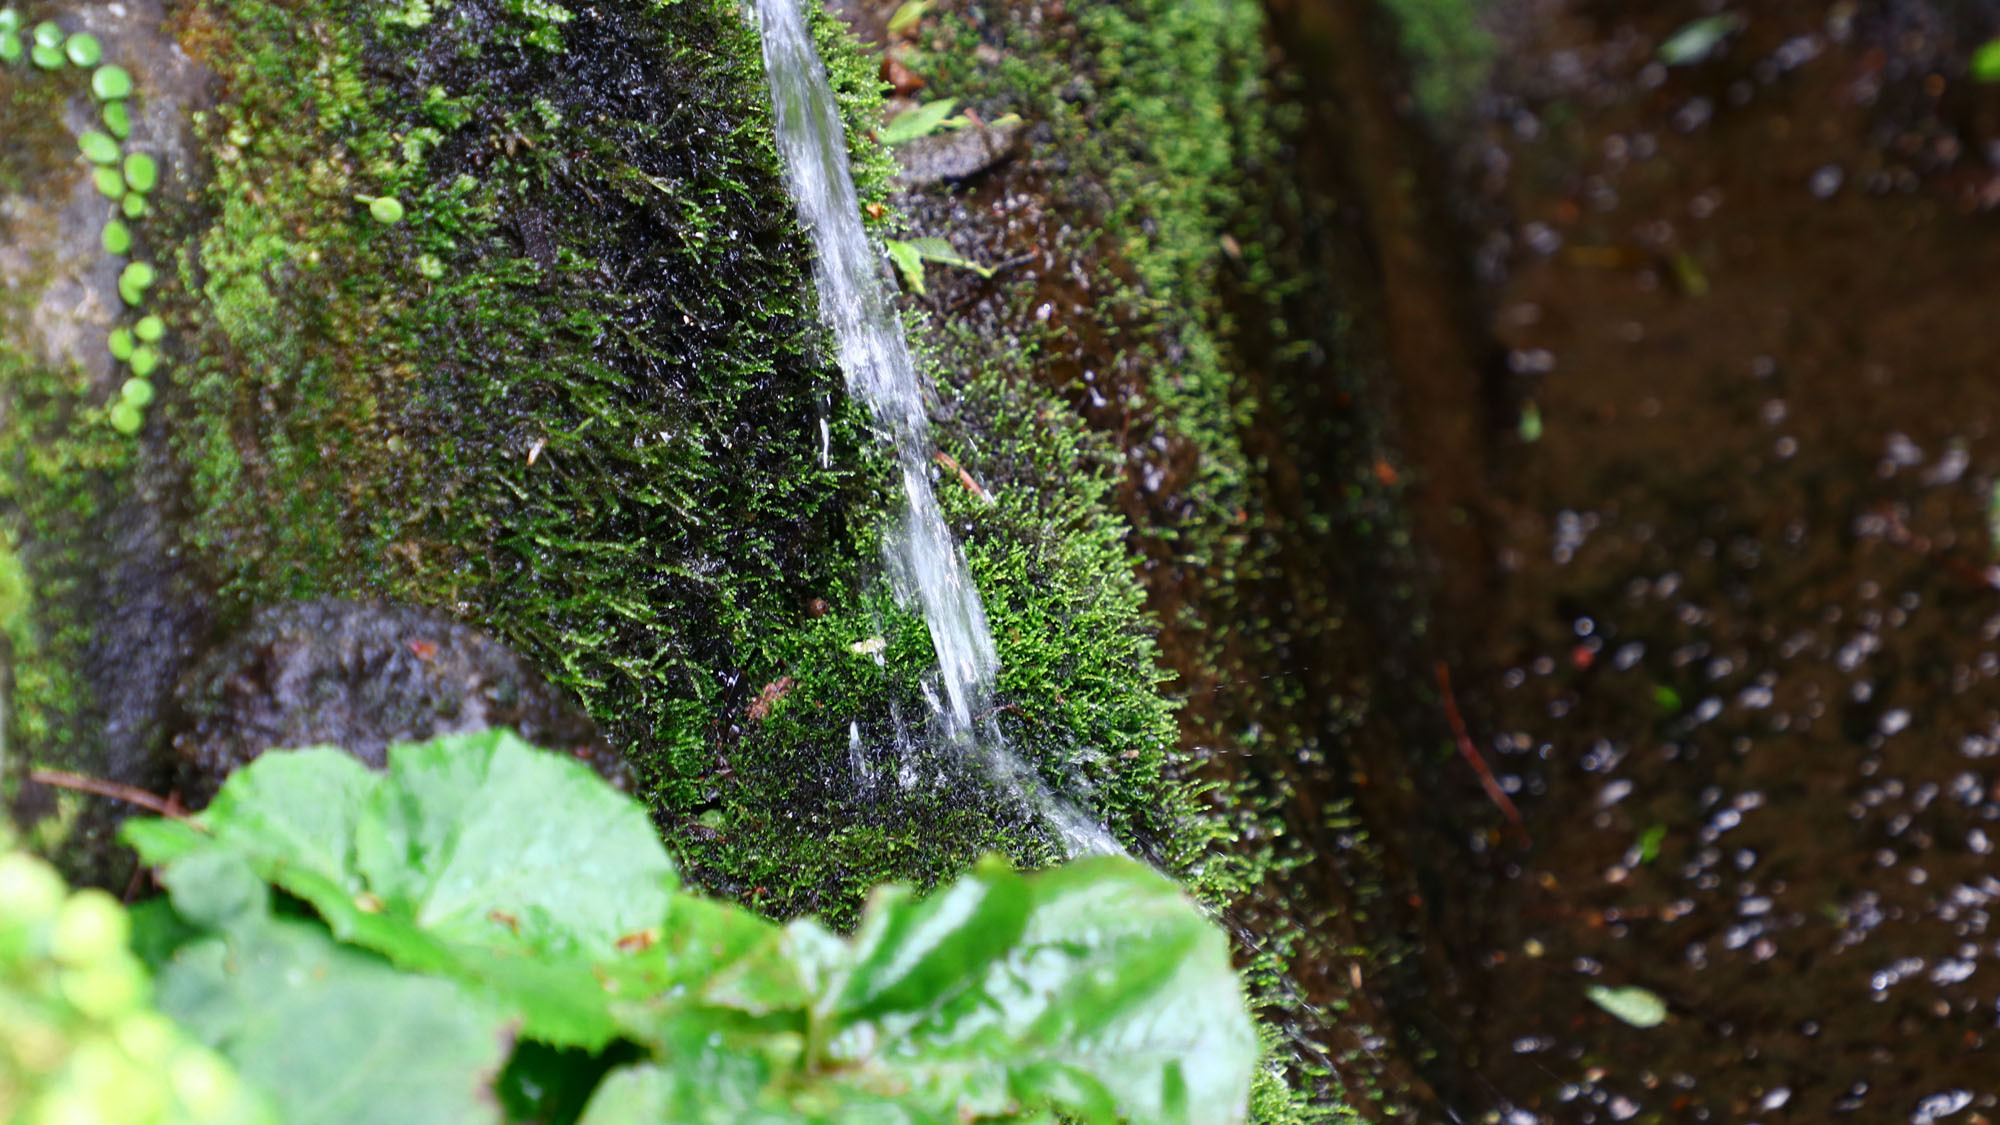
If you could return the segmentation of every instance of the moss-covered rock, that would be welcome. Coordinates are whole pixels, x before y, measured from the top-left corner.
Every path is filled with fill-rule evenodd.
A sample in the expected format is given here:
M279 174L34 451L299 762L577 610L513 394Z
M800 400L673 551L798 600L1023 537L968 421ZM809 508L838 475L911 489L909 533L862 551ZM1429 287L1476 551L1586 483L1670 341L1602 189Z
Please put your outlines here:
M221 635L272 602L345 596L424 606L497 634L575 696L629 761L665 835L693 877L769 912L851 918L866 887L890 878L930 885L994 848L1028 864L1059 858L1059 841L1004 779L961 759L929 730L929 634L893 597L877 560L897 487L861 409L847 401L814 308L807 254L777 165L753 28L728 0L618 0L573 7L535 1L172 0L166 29L214 77L183 202L168 195L140 237L163 277L149 298L168 329L159 397L136 444L101 424L112 387L38 361L6 368L10 504L24 597L0 603L15 659L13 740L47 759L62 742L99 742L119 662L105 658L97 527L137 510L159 531L118 556L170 559L171 649L147 657L148 682L170 688L202 633ZM970 5L921 25L936 90L1029 122L1004 188L1033 198L1018 224L955 226L984 188L977 181L891 197L892 159L871 137L883 109L875 58L826 15L816 25L845 110L865 203L879 225L942 232L992 263L1038 252L987 283L947 275L910 321L938 385L936 485L982 591L1003 666L992 720L1046 786L1254 930L1262 1000L1284 1008L1290 967L1320 950L1287 901L1286 770L1254 758L1295 735L1230 732L1211 706L1180 722L1172 695L1262 670L1219 625L1233 584L1267 566L1238 319L1288 342L1255 194L1275 151L1254 2L1086 4L1059 27ZM1264 1121L1305 1115L1271 1077L1259 1093ZM124 737L165 757L169 731L157 713Z

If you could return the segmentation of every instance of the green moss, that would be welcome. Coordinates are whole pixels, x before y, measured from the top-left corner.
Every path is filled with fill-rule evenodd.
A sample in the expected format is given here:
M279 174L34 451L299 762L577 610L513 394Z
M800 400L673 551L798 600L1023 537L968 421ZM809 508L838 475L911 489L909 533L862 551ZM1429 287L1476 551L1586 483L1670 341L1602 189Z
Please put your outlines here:
M352 0L316 0L302 5L200 4L182 35L224 78L223 105L201 123L214 174L200 207L180 216L173 320L184 325L181 392L161 395L191 506L189 549L220 592L224 624L259 601L333 593L444 606L504 636L576 693L633 761L664 830L695 877L770 911L851 917L866 887L892 877L928 886L996 848L1027 864L1058 857L1049 827L975 763L960 762L926 730L922 679L935 663L923 625L895 604L877 563L897 490L865 419L846 400L814 310L807 256L777 164L754 35L730 3L620 3L577 10L554 53L523 9L465 0L421 22L359 19ZM1172 852L1189 811L1165 775L1173 730L1115 524L1100 509L1103 482L1065 472L1077 433L1042 401L990 399L981 426L1036 469L992 509L947 481L1007 664L997 717L1052 789L1101 812L1126 838ZM833 20L815 24L854 137L863 138L881 103L873 68ZM854 156L865 199L884 199L891 163L861 138ZM407 210L392 228L374 222L355 197L391 195ZM853 646L881 637L881 662Z
M1385 4L1396 20L1401 44L1411 68L1414 91L1419 106L1432 120L1447 123L1463 118L1471 98L1478 92L1491 70L1496 46L1490 33L1479 23L1479 5L1473 0L1386 0Z

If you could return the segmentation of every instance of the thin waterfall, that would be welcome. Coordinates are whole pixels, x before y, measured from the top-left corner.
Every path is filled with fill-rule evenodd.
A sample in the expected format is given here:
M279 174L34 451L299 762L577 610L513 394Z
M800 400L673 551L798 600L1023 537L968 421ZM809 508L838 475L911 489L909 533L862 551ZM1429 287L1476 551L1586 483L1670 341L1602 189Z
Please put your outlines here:
M833 331L848 391L867 405L878 428L894 450L907 500L902 520L884 544L884 562L900 603L920 610L933 641L944 698L934 701L946 741L964 750L976 750L998 779L1032 803L1062 834L1071 853L1120 851L1108 832L1051 794L1007 746L990 715L999 662L978 590L941 511L930 482L931 439L924 390L904 335L885 265L864 229L842 124L828 78L811 36L803 0L756 0L755 9L775 115L778 146L798 214L816 249L815 274L821 319Z

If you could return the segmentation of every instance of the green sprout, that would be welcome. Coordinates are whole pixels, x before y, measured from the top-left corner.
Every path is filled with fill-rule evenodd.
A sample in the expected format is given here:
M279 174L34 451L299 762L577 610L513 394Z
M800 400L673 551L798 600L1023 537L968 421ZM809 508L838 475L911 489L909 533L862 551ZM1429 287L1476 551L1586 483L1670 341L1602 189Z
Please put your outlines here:
M106 128L112 136L122 140L130 135L130 119L126 101L116 100L107 103L103 108L102 117Z
M122 221L114 218L108 221L103 230L101 238L102 245L107 254L122 256L129 252L132 242L130 230Z
M401 221L405 214L405 209L398 199L392 196L375 197L357 194L356 200L368 205L370 213L376 221L385 225L391 225Z
M153 158L143 153L134 153L125 157L123 168L126 181L131 190L144 194L151 191L157 185L158 171L157 164Z
M64 39L64 35L59 26L52 21L43 21L36 26L33 32L33 39L36 46L55 47L60 47Z
M85 132L78 137L78 146L83 155L95 165L113 165L119 160L119 148L117 142L107 134L93 130Z
M30 50L30 56L35 65L47 70L59 69L63 64L63 56L59 48L37 44Z
M121 67L114 65L105 65L97 68L92 77L92 88L95 95L101 100L108 101L130 96L133 90L133 82L129 73Z
M101 60L102 50L99 41L93 36L87 33L78 33L69 36L64 46L66 55L72 64L85 68L94 66Z

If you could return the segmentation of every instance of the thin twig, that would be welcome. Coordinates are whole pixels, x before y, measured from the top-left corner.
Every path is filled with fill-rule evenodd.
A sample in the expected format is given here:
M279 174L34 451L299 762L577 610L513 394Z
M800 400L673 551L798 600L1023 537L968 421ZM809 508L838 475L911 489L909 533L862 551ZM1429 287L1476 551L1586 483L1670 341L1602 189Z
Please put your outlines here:
M66 771L37 769L29 772L29 779L42 784L99 795L133 804L165 817L185 822L191 821L191 815L174 796L163 798L148 791L124 784L91 777Z
M1500 786L1474 745L1456 705L1452 689L1448 667L1443 661L1437 661L1435 668L1445 711L1460 753L1476 771L1488 796L1510 821L1524 846L1531 845L1531 840L1519 812Z

